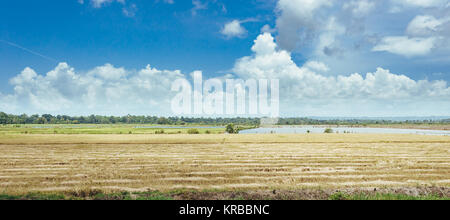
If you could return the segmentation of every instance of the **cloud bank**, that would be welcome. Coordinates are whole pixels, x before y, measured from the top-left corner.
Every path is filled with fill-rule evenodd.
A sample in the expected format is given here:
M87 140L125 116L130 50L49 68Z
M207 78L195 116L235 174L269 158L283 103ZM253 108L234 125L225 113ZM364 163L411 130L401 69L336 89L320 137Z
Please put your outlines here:
M278 32L277 40L281 48L290 51L310 54L309 57L326 57L341 56L345 53L352 54L364 47L370 47L372 52L385 52L409 58L434 54L444 45L448 45L450 41L450 0L351 0L347 1L327 0L278 0L276 8L276 28ZM404 20L413 15L417 16L405 24ZM450 48L446 47L448 53Z
M167 111L167 106L172 97L170 90L172 81L185 76L179 71L158 70L149 66L137 71L127 70L123 68L117 68L110 64L97 67L85 73L78 73L66 63L61 63L45 75L40 75L30 68L26 68L19 74L10 80L10 84L14 86L14 94L0 95L2 110L9 112L34 114L35 113L48 113L77 115L88 114L125 115L130 113L137 114L159 114Z
M326 75L330 70L326 64L312 60L300 67L293 62L290 52L279 47L270 33L263 33L256 39L252 48L252 55L237 60L232 71L235 78L280 79L281 116L328 115L351 116L442 115L448 114L450 107L450 89L445 81L414 80L404 75L395 74L381 67L364 75L357 73L335 76ZM169 115L170 103L175 94L170 91L172 82L178 79L190 79L189 74L176 70L159 70L150 66L137 70L130 70L108 64L94 68L86 72L78 72L66 63L61 63L54 69L43 75L36 73L32 68L26 68L9 82L15 88L12 94L0 94L0 110L12 113L45 113L78 115L89 114L118 115L135 114L152 115Z
M327 76L319 73L329 71L327 65L316 61L310 61L301 67L294 63L289 52L278 48L271 34L266 33L259 36L252 47L253 55L239 59L233 69L236 75L243 78L280 78L280 94L282 105L285 109L285 113L292 115L336 115L357 116L372 115L376 116L385 115L420 115L447 114L450 109L450 89L445 81L434 81L422 80L416 81L404 75L395 74L386 69L379 67L374 72L363 75L357 73L335 76ZM423 106L426 102L427 106Z

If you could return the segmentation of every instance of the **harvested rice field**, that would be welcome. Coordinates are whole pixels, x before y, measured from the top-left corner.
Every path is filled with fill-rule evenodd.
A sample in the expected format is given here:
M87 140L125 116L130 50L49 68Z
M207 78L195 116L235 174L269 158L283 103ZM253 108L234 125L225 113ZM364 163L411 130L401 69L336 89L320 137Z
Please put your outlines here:
M0 139L0 194L15 195L22 195L30 193L69 193L85 191L98 191L103 193L160 191L164 193L185 190L203 192L207 191L228 192L266 192L279 191L292 192L298 190L359 190L413 188L439 188L448 195L450 184L450 136L343 134L321 134L281 135L277 134L255 135L229 135L221 134L199 135L178 134L148 135L108 135L18 134L1 134Z

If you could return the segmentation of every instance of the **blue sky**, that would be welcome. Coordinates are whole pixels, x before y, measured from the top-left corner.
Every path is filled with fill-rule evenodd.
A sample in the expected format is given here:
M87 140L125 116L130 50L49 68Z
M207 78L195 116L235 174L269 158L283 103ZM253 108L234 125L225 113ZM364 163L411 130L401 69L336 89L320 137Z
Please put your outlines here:
M55 0L33 1L19 1L5 1L0 10L0 39L11 42L53 58L60 62L67 62L78 69L88 69L107 63L130 68L140 68L150 63L160 68L179 69L187 72L200 69L211 75L231 68L235 60L247 54L262 25L273 22L273 4L262 1L235 0L222 3L205 2L208 8L197 11L195 17L192 13L194 6L191 1L177 1L173 4L168 4L163 1L135 0L128 0L125 5L117 2L103 4L101 8L96 8L87 0L81 5L77 0L59 1ZM40 72L45 72L55 67L58 62L52 62L3 43L0 44L1 76L2 81L6 81L28 66ZM226 39L220 32L224 23L237 19L249 19L250 17L259 20L247 23L248 34L247 38ZM131 17L124 16L123 9L136 5L135 15ZM226 11L221 8L225 3Z
M139 94L131 82L143 81L140 72L153 72L164 79L147 79L156 85L160 80L169 82L177 77L189 78L192 71L201 70L205 78L221 77L229 73L236 78L275 77L281 81L281 114L287 116L409 116L450 115L450 91L447 83L450 79L450 0L348 0L344 1L330 0L85 0L52 0L30 1L5 1L0 9L0 110L12 113L94 114L166 114L170 97L164 89L154 87ZM276 45L270 54L252 49L256 44ZM146 101L128 99L130 97L148 97ZM353 77L356 72L361 78ZM94 85L86 82L99 82ZM119 95L111 96L112 91Z

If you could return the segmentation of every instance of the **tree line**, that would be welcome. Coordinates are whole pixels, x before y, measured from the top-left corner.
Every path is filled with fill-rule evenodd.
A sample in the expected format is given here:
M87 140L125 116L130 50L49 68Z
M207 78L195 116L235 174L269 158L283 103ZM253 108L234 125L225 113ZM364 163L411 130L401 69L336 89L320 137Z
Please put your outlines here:
M25 115L27 114L17 115L7 114L3 112L0 112L0 124L6 125L7 124L150 124L173 125L200 124L198 125L225 125L229 124L246 125L260 125L260 118L197 118L179 117L168 117L146 116L135 116L131 115L123 116L101 116L97 115L85 116L75 116L59 115L55 116L50 114L37 115L39 114L31 115Z
M306 118L280 118L278 124L279 125L371 125L378 124L382 125L397 124L450 124L450 119L434 120L403 120L399 121L389 120L377 119L379 120L369 119L332 119L322 120Z
M208 125L226 125L230 124L239 125L248 125L255 126L260 125L260 118L246 118L242 117L230 118L207 118L173 117L141 116L135 116L131 115L123 116L101 116L97 115L85 116L74 116L60 115L54 116L50 114L36 115L28 115L24 114L20 115L7 114L3 112L0 112L0 124L6 125L7 124L150 124L173 125L185 125L189 124ZM279 125L327 125L331 124L336 125L353 125L376 124L450 124L450 119L442 120L413 120L398 122L387 120L368 120L348 119L322 120L307 118L302 118L280 118L278 124Z

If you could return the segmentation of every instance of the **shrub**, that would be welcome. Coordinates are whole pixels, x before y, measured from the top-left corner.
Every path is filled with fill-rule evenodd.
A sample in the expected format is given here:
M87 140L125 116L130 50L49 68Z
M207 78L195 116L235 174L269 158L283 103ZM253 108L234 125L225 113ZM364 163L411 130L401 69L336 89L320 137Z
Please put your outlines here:
M200 132L196 129L190 129L186 132L188 132L188 134L199 134Z
M232 134L236 133L235 129L233 124L228 124L226 127L226 131L228 134Z
M206 129L205 134L211 134L211 133L208 129L207 131Z
M334 133L333 129L329 128L325 129L324 133L331 134L329 133Z
M162 129L160 130L155 131L155 134L163 134L166 132Z
M332 200L338 200L336 201L344 200L348 200L349 198L349 196L341 192L337 192L337 193L331 195L329 199Z

